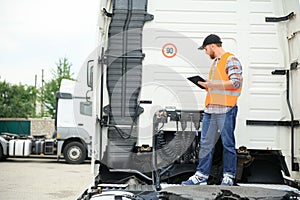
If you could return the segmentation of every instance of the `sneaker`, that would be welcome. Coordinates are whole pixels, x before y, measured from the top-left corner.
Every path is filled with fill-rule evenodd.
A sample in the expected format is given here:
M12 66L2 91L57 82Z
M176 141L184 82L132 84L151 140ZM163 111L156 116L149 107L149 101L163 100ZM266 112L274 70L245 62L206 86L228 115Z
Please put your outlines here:
M227 176L224 176L224 177L221 183L222 186L232 186L233 184L233 179Z
M182 183L180 184L185 185L207 185L207 179L203 177L196 175L191 176L187 181L182 181Z

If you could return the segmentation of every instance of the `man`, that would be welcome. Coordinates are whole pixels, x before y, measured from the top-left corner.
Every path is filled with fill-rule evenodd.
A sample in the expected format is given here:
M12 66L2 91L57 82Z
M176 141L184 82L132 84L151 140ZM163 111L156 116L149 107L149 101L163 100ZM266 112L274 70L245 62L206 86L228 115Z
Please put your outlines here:
M209 74L209 79L205 82L199 82L197 83L205 88L207 92L201 134L200 145L199 162L196 173L187 180L182 182L183 185L206 185L210 172L212 161L214 146L219 136L221 136L223 147L223 177L221 185L225 185L232 186L235 178L236 170L236 156L234 130L238 108L236 104L242 88L242 67L238 59L233 55L225 51L222 46L222 42L219 36L212 34L205 38L202 45L199 49L203 51L203 48L213 61Z

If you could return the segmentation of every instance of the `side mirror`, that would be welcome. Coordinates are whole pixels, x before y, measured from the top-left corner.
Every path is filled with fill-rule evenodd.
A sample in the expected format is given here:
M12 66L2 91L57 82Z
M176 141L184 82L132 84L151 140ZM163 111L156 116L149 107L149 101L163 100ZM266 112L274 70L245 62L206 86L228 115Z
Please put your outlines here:
M94 60L89 60L87 63L87 86L91 88L91 92L93 89L93 66L94 68L93 64Z

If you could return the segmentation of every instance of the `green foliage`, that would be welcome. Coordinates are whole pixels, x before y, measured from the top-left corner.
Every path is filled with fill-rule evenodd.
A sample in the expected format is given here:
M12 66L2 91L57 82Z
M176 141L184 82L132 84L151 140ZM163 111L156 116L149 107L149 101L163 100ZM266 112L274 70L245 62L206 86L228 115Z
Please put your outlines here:
M43 87L38 90L33 86L21 85L12 85L4 81L0 83L0 118L21 118L36 117L36 105L38 101L42 106L42 111L40 117L51 116L49 117L55 118L56 102L56 92L58 92L61 84L61 79L67 79L74 80L72 77L71 68L72 64L68 60L67 58L60 58L56 64L57 68L52 71L53 78L49 81L45 83Z
M44 94L43 96L44 100L44 104L47 112L43 115L51 116L53 118L55 117L56 101L56 92L59 91L60 84L56 81L58 80L52 80L48 82L47 82L44 87Z
M58 63L56 63L57 69L56 67L56 71L54 70L52 70L53 79L51 80L56 80L60 87L61 80L64 79L75 80L71 77L75 74L71 73L71 69L72 63L69 63L68 59L66 58L60 58Z
M1 112L0 113L0 117L5 118L21 118L34 117L35 115L35 106L37 94L38 90L34 87L32 86L16 85L12 85L4 81L0 83L0 108Z
M71 73L71 68L72 64L70 63L69 62L67 58L60 58L58 63L56 63L57 67L55 71L54 69L52 72L53 77L50 81L45 83L45 85L43 89L42 101L44 101L46 112L44 115L49 116L53 118L55 118L56 102L56 92L58 92L61 84L61 80L63 79L67 79L74 80L72 77L73 73Z

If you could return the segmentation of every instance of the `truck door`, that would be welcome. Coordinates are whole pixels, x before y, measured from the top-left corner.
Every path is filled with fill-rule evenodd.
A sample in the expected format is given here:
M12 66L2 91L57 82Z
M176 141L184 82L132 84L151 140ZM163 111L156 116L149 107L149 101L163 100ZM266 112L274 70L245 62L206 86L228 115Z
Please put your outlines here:
M294 12L294 16L287 22L286 27L286 32L287 36L286 37L288 45L289 51L289 56L290 90L291 107L293 112L294 118L298 123L294 129L294 133L293 133L291 142L294 143L294 162L300 163L300 129L299 125L300 115L300 92L299 88L300 82L300 72L299 68L300 56L300 13L293 11L300 6L298 1L285 1L285 9L286 13L290 13ZM299 171L299 165L292 164L292 171ZM300 9L296 9L297 11Z
M300 155L300 129L299 125L300 115L300 89L299 91L300 77L299 65L300 59L300 24L299 1L282 1L283 5L281 5L282 11L282 17L275 18L274 22L278 22L278 27L281 32L281 37L282 51L285 55L285 71L287 82L287 104L289 108L291 124L291 165L292 171L299 171ZM279 4L277 8L280 8Z

